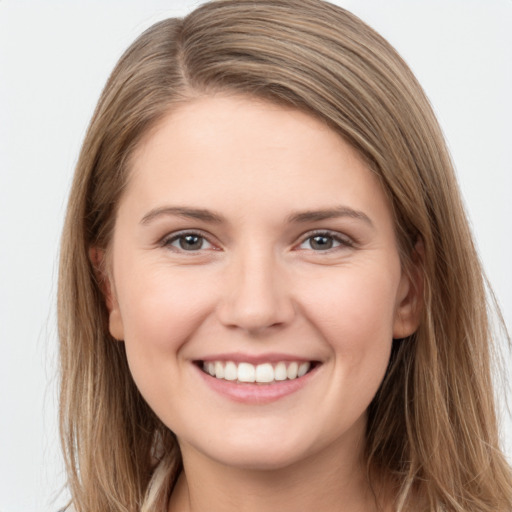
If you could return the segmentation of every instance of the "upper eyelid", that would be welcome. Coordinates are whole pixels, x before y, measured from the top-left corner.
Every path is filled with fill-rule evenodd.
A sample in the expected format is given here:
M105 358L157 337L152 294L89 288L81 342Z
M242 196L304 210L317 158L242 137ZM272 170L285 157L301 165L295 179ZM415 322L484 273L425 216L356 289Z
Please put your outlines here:
M169 233L160 238L158 244L163 245L171 241L174 241L178 239L183 236L189 235L193 235L198 236L205 239L208 243L214 246L218 246L219 245L212 240L213 236L201 230L191 229L180 230L175 232Z
M336 240L338 240L347 244L354 245L356 244L356 240L352 237L348 235L336 231L325 229L316 229L318 230L313 230L303 234L299 239L299 245L310 238L323 235L332 237Z
M208 234L199 229L184 229L182 230L175 231L165 234L161 239L163 240L175 238L186 235L195 235L200 236L206 238L208 238Z

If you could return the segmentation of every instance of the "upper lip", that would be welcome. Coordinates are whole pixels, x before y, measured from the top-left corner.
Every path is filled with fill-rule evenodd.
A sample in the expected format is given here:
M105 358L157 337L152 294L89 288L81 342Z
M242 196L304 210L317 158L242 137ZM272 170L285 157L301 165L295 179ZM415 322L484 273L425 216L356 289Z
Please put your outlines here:
M235 363L247 362L254 365L266 363L289 362L307 362L318 361L318 359L301 356L282 353L247 354L235 352L236 353L222 353L205 356L196 360L204 362L227 361L231 361Z

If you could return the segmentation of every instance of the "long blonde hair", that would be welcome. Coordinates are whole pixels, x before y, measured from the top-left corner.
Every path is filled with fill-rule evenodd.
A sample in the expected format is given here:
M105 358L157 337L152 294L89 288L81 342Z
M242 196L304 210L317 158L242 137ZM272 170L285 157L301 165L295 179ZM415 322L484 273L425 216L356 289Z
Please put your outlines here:
M173 106L195 96L225 91L249 95L300 109L324 120L358 150L381 181L392 206L403 268L412 269L415 247L420 242L424 289L424 315L418 331L408 339L395 340L388 372L369 409L366 448L369 476L383 472L396 482L396 510L472 512L503 512L512 510L512 472L500 450L491 373L493 347L484 280L442 133L423 91L408 68L390 44L350 12L318 0L219 0L203 5L183 19L169 19L156 24L139 37L120 59L100 98L81 151L70 196L62 240L58 304L61 365L60 428L73 504L78 512L134 512L165 509L181 463L177 440L145 403L131 378L122 342L114 343L108 331L107 312L102 291L102 272L91 263L90 248L108 249L116 215L116 208L126 182L130 158L139 141Z

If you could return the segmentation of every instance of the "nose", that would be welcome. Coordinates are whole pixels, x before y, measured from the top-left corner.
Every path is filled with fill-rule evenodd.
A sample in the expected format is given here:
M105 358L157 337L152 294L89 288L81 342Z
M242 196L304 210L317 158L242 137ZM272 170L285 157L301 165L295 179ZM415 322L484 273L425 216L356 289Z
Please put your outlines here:
M222 324L230 328L237 328L252 334L261 334L269 329L281 328L289 324L295 316L295 309L283 270L272 255L253 250L234 258L227 273L217 310L219 319Z

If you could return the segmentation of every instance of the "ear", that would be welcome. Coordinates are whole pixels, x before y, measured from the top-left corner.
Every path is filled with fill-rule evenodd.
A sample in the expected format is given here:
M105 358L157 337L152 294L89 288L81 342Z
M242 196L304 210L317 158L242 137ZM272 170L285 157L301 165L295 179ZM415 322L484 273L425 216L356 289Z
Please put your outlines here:
M418 329L420 322L424 304L423 296L424 284L424 275L422 263L424 259L424 249L423 242L419 239L414 248L411 257L412 264L409 271L403 271L397 296L397 300L393 330L393 338L398 339L405 338L413 334Z
M104 297L106 306L109 314L109 333L117 340L124 340L124 329L121 315L115 291L115 287L111 276L107 269L106 255L105 250L94 247L89 248L89 257L93 267L97 282Z

